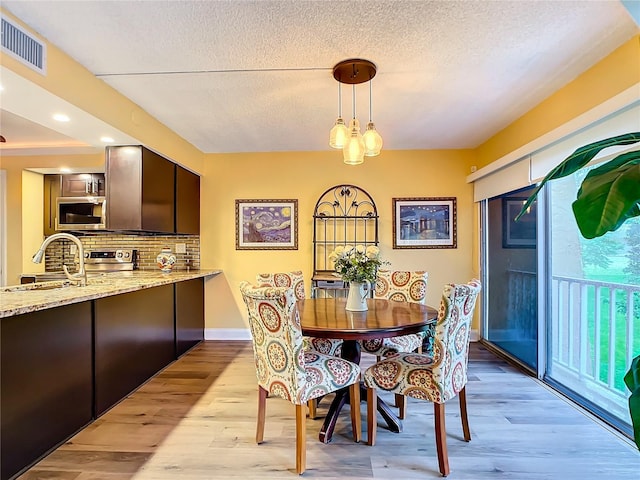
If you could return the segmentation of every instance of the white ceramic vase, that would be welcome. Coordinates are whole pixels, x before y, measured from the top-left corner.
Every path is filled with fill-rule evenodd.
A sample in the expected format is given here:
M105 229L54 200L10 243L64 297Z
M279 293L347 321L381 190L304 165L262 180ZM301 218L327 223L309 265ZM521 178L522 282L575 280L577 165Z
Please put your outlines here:
M169 247L164 247L161 251L156 258L157 264L161 271L165 273L171 272L176 261L176 258Z
M354 311L368 311L367 300L370 290L370 282L366 281L364 283L356 282L349 282L349 288L345 310Z

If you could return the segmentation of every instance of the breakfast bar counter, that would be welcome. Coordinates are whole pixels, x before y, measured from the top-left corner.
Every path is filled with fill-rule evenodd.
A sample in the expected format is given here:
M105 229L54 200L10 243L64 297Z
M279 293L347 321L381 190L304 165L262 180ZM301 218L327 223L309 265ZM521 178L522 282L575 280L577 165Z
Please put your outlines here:
M165 273L158 271L137 271L105 273L89 275L86 286L82 287L71 285L65 280L60 280L4 287L0 287L0 318L7 317L100 298L194 279L218 275L222 271L211 269L203 269L187 271L174 271L170 273Z

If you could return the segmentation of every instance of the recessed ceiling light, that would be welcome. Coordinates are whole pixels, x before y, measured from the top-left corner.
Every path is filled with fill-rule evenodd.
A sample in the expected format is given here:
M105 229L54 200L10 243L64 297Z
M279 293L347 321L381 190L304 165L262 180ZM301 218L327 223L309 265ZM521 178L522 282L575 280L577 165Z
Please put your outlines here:
M68 167L62 167L58 170L62 173L67 173L71 172L71 169Z
M113 143L114 141L114 139L110 137L104 136L100 138L101 142L106 143Z
M67 115L63 114L54 114L53 117L54 120L61 122L66 122L70 121L70 119Z

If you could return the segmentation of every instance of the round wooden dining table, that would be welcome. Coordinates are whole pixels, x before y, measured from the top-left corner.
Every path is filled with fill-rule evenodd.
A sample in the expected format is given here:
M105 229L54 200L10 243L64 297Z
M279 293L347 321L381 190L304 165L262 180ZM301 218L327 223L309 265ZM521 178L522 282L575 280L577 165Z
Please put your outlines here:
M399 302L382 299L367 299L368 310L360 312L346 310L346 298L313 298L297 301L303 334L307 336L343 339L342 357L355 363L360 364L360 340L398 336L421 332L437 320L437 309L416 303ZM339 413L348 399L348 388L337 391L330 406L319 436L321 442L328 443L331 439ZM378 397L377 407L392 432L400 432L402 427L400 420L383 400Z

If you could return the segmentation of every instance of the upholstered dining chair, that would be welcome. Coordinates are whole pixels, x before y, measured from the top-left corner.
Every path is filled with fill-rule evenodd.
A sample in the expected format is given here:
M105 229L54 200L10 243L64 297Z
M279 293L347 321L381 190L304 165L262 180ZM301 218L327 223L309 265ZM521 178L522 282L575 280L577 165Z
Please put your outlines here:
M267 395L280 397L295 404L296 418L296 472L301 475L306 469L306 425L305 404L310 400L349 386L352 428L355 442L359 442L361 435L360 396L360 369L358 365L343 359L304 349L299 313L293 288L258 287L243 281L240 286L243 299L247 307L251 332L258 383L258 410L256 440L258 444L263 443Z
M424 271L399 271L379 270L374 291L374 297L396 301L411 302L425 304L428 273ZM367 340L361 342L363 350L380 358L397 353L421 351L423 340L425 336L425 332L415 334Z
M374 294L374 298L380 298L395 301L410 302L426 304L426 291L428 279L428 271L393 271L381 269L378 270ZM378 361L383 357L399 353L407 353L417 351L422 354L423 342L430 345L433 337L433 325L426 331L414 334L385 338L379 338L361 341L362 350L376 356ZM400 394L396 396L395 404L399 409L398 415L400 419L404 419L406 414L406 404ZM427 337L427 342L423 341Z
M304 277L302 271L298 271L271 273L261 273L256 276L256 283L260 286L283 287L293 288L297 300L301 300L305 299L305 290ZM313 349L323 354L335 356L341 356L342 339L330 339L304 336L304 342L306 349Z
M302 271L296 270L296 271L272 273L261 273L256 275L256 283L260 286L283 287L293 288L297 300L303 300L305 297L305 290L304 277ZM333 339L303 336L303 341L306 350L315 350L326 355L341 356L342 339ZM308 401L309 417L313 419L317 418L317 408L320 398Z
M377 395L377 389L402 395L433 402L434 408L436 445L440 473L444 476L449 474L445 421L445 403L457 395L459 400L463 432L465 441L470 441L471 437L467 417L466 394L467 370L470 326L477 297L481 287L480 282L475 279L466 284L449 284L444 287L435 329L433 354L403 353L388 357L368 368L364 374L364 382L367 389L367 411L368 445L375 445L377 424L375 407Z

